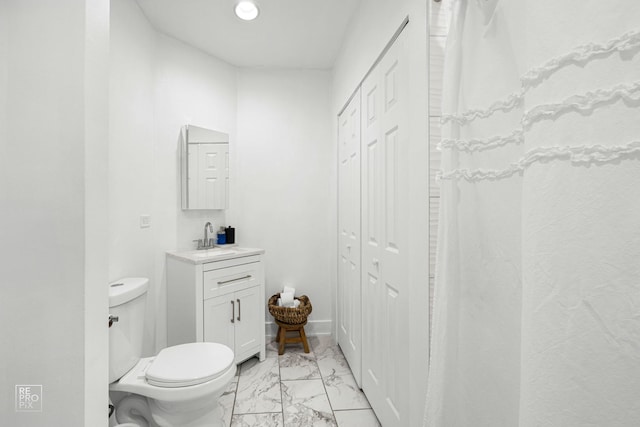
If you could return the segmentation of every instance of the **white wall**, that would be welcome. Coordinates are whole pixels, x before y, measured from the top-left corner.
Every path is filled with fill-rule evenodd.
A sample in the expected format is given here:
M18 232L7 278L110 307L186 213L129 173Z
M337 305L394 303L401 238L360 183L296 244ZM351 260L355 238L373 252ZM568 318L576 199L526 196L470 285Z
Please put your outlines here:
M157 348L166 347L166 296L165 251L173 249L194 249L196 244L191 241L202 237L205 222L210 221L216 228L225 224L225 211L182 211L179 190L178 136L182 125L192 124L228 133L232 145L236 137L236 81L235 68L224 62L169 37L158 34L156 46L156 58L154 150L153 197L155 248L155 282L157 286L156 303L158 308L157 339Z
M224 225L224 211L182 211L180 205L179 187L178 140L180 128L186 124L192 124L230 134L231 144L236 136L236 81L235 68L228 64L170 37L160 34L157 39L156 51L155 116L155 151L156 155L155 168L155 185L163 190L156 199L160 204L157 209L167 209L171 207L176 218L176 229L173 233L175 239L172 248L184 249L193 248L195 244L192 240L202 237L204 225L209 220L217 227Z
M367 0L361 2L350 23L339 54L333 68L333 110L341 109L364 77L402 22L411 12L424 7L419 4L425 1L415 0Z
M87 0L85 11L85 117L84 137L85 141L85 181L84 185L85 207L84 211L85 227L85 275L84 280L85 288L84 349L85 385L84 426L106 426L104 408L108 398L107 382L108 374L108 330L105 326L105 319L108 315L108 290L105 284L108 278L109 252L105 244L108 238L108 195L108 157L109 130L109 93L107 84L109 77L109 58L110 4L109 0Z
M0 2L0 89L0 159L6 158L5 148L7 145L7 121L8 79L9 63L7 60L9 53L9 38L8 15L9 11L8 2Z
M231 225L236 226L238 244L266 248L268 295L278 292L284 282L295 285L312 298L314 306L309 332L330 332L331 310L329 264L332 254L329 244L332 232L329 228L331 187L330 76L328 71L259 71L241 70L167 36L155 32L133 0L112 0L111 126L110 149L110 280L125 276L140 275L152 278L149 294L145 354L166 346L166 305L165 250L193 248L192 239L201 238L205 222L210 221L216 226ZM232 159L230 208L226 211L181 211L179 189L178 139L180 127L189 123L229 133ZM139 229L139 214L150 214L152 226L148 229Z
M428 42L428 27L427 16L428 2L421 0L369 0L361 2L352 20L333 70L332 100L333 170L337 165L337 116L359 84L405 18L409 15L409 23L405 30L408 34L409 51L411 51L409 81L412 95L409 111L410 135L412 147L412 158L407 168L412 183L411 194L424 194L424 199L412 197L410 223L412 234L409 250L411 303L409 307L412 328L410 350L407 360L412 374L409 386L411 391L410 412L410 425L421 425L424 409L428 363L429 318L428 289L428 168L429 161L428 146ZM331 245L335 254L337 246L337 219L335 213L330 220L334 238ZM337 255L331 259L331 275L334 288L337 281ZM337 173L333 172L333 188L337 188ZM337 212L337 200L333 198L332 212Z
M334 189L331 185L333 139L330 133L330 73L326 71L293 71L281 70L267 71L242 69L238 74L238 142L231 147L234 156L231 198L230 221L236 228L237 241L244 246L259 247L266 249L266 293L268 297L282 289L284 284L295 286L299 294L308 294L315 309L309 318L308 333L331 333L332 303L330 292L332 279L329 272L330 259L336 253L330 244L334 231L329 226ZM267 321L273 320L267 312Z
M106 140L105 116L98 118L95 112L103 112L106 107L106 87L94 65L104 63L106 55L104 16L99 16L109 4L102 0L63 0L55 2L12 0L2 2L2 38L8 37L9 44L3 44L0 78L2 130L0 134L0 215L4 226L0 229L2 293L0 300L0 367L0 424L25 426L74 425L107 425L104 413L86 415L84 410L106 405L106 381L96 380L103 393L85 398L85 379L90 375L106 371L106 364L94 353L85 353L85 324L93 326L96 316L106 315L105 299L98 296L106 278L106 254L97 243L103 233L86 228L101 222L102 215L94 209L103 203L107 194L85 195L85 190L102 190L107 179L102 169L89 167L105 160L97 158L104 152ZM14 411L14 387L18 384L43 385L43 413L18 413ZM106 326L95 331L93 344L103 353L106 348ZM88 37L97 37L89 54ZM85 376L85 362L91 371Z
M156 32L134 0L112 0L112 10L109 173L110 195L109 247L110 251L109 280L116 280L125 276L142 276L150 278L143 353L151 354L166 346L166 307L165 250L194 248L193 240L202 237L204 225L209 220L217 227L225 225L225 211L181 211L180 202L178 136L182 125L193 124L229 133L233 144L236 132L236 72L235 68L196 49ZM151 215L151 228L140 228L141 214Z
M8 14L8 2L0 2L0 58L2 59L0 62L0 141L2 141L2 145L0 145L0 150L4 149L6 142L6 137L7 125L6 121L7 105L8 75L8 66L9 64L7 60L9 52L9 47ZM2 151L0 154L4 154Z
M154 124L155 32L135 2L130 0L111 0L111 25L109 129L109 280L113 281L128 276L150 277L153 295L156 288L154 261L154 231L157 224L153 210L154 178ZM155 350L155 309L150 303L146 318L144 351L147 355ZM140 214L151 214L152 228L140 228Z

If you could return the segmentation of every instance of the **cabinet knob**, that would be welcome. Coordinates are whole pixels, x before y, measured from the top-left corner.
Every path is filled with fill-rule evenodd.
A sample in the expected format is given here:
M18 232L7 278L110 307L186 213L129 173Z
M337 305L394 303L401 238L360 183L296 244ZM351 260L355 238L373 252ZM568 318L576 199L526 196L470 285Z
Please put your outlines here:
M240 321L241 321L241 304L239 299L236 300L238 304L238 315L237 320Z
M230 320L231 323L235 323L235 303L232 299L231 303L232 307L232 316Z

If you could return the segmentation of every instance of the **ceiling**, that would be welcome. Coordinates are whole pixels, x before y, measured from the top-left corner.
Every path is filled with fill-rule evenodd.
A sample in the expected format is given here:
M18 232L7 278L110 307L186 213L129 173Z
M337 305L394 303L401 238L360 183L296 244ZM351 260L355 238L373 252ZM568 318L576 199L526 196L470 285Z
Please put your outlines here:
M252 22L242 21L235 16L234 9L237 0L136 0L151 23L157 30L202 50L231 64L241 67L308 68L328 69L332 67L339 51L349 22L361 0L256 0L260 8L260 16Z

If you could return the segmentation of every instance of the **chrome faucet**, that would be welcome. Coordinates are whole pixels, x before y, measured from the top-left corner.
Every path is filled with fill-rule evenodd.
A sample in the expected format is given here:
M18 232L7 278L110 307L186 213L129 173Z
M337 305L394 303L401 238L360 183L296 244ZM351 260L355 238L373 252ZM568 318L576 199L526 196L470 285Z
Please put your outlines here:
M200 250L205 249L209 249L214 247L215 241L213 238L208 238L208 232L212 233L214 232L213 225L209 222L207 222L204 227L204 239L194 240L195 243L197 241L198 245L197 249Z
M213 247L214 242L212 238L208 238L208 234L207 231L211 232L212 233L214 232L213 225L209 222L207 222L204 227L204 240L205 246L208 246Z

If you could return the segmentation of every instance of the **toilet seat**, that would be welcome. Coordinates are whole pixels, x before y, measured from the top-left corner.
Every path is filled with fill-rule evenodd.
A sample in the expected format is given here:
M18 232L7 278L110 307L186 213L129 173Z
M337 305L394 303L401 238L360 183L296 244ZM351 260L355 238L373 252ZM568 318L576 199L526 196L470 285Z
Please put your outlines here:
M163 367L164 363L159 363L150 375L161 385L154 385L150 383L147 374L157 357L141 358L135 366L126 373L123 377L109 385L110 391L118 391L136 394L149 398L169 402L186 401L199 398L208 394L217 389L226 387L236 373L237 369L232 350L222 344L206 343L190 343L194 347L195 360L205 354L212 356L204 365L211 365L207 375L205 370L195 374L194 377L202 376L206 378L191 378L188 382L200 382L194 385L179 385L187 382L185 376L167 375L161 374L166 371ZM186 365L185 360L177 360L171 357L164 358L168 365L172 359L174 365ZM217 358L209 353L213 348L217 348L216 353L228 356L220 356L223 361L211 362ZM224 362L225 358L232 361L228 363ZM199 350L198 346L208 350ZM157 377L153 376L155 370ZM174 352L164 352L170 354Z
M227 371L234 361L234 355L231 349L222 344L205 342L198 342L173 346L161 350L148 367L145 374L147 382L152 386L172 388L192 386L210 381L220 376Z

